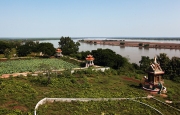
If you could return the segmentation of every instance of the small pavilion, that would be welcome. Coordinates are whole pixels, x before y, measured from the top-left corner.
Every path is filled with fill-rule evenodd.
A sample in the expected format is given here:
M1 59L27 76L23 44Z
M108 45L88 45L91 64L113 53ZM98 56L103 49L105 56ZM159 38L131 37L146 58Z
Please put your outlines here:
M157 63L156 56L154 59L154 63L151 63L149 69L147 70L148 76L148 82L152 84L153 85L158 85L159 83L159 82L163 84L163 78L162 80L164 73L164 72L161 68L159 64Z
M159 64L157 63L156 56L154 59L154 62L150 64L150 66L148 70L146 72L148 73L148 77L144 76L144 84L143 88L147 90L160 92L166 90L166 87L163 86L164 82L163 78L164 72L161 68Z
M87 54L86 61L86 67L94 66L93 60L94 62L94 57L93 56L89 54L88 56Z
M62 57L63 55L62 54L62 50L58 48L56 50L56 57Z

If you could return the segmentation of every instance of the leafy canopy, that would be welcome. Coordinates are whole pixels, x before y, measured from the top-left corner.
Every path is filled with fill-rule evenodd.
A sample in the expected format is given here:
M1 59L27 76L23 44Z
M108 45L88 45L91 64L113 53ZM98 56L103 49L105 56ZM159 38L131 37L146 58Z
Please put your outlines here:
M55 51L55 49L52 43L40 43L37 48L38 48L38 51L41 52L46 56L50 56L54 55Z
M19 46L17 49L18 56L26 56L31 53L34 52L41 52L46 56L50 56L54 55L55 51L55 49L52 43L39 43L41 44L37 43L36 43L32 41L29 41L27 42L23 45Z
M121 67L126 63L127 63L127 60L120 55L115 53L115 52L110 49L102 49L100 48L96 50L92 50L92 54L95 58L94 63L98 65L111 67L115 69L117 69Z
M3 54L5 50L10 48L10 46L7 42L1 41L0 42L0 54Z
M80 44L79 42L75 42L69 37L61 37L60 40L59 45L61 49L63 54L66 55L74 54L78 52Z

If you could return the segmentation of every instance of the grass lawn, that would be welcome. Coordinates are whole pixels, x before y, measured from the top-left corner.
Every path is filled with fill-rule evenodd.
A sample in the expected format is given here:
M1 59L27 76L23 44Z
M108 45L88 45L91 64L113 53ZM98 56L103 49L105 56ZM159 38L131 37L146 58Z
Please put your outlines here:
M81 101L74 102L76 101L70 102L60 102L48 103L41 106L39 108L37 113L41 115L83 115L83 114L90 115L132 115L160 115L157 111L151 108L140 103L137 103L140 102L139 101L149 105L159 110L162 114L167 115L178 115L179 113L179 112L174 110L174 109L167 106L152 99L142 99L140 100L136 100L137 102L131 100L111 101L113 100L105 101L98 101L80 102Z
M111 74L111 72L104 72L106 73L98 72L94 72L76 73L71 75L66 72L57 76L51 76L51 82L47 85L47 76L36 76L38 77L30 76L24 77L20 76L20 77L4 79L0 79L0 114L4 115L5 114L19 114L17 115L26 114L33 114L34 109L37 102L43 98L47 97L52 98L114 98L137 97L146 96L150 93L143 90L139 87L139 82L136 80L127 80L125 76L119 75ZM59 115L61 112L66 114L68 110L70 114L86 114L86 111L88 111L87 114L93 114L96 110L96 114L100 114L103 112L110 115L116 114L120 114L122 111L122 114L134 114L132 113L138 114L140 110L140 112L145 112L148 108L141 105L137 103L136 104L128 101L123 101L121 102L117 101L111 102L92 102L84 103L80 102L68 103L64 103L46 104L40 107L38 111L40 114L50 114ZM180 85L175 83L171 81L164 81L170 84L166 87L168 92L168 87L170 87L170 95L177 97L176 100L178 100L179 91L176 88L180 86ZM174 112L174 115L178 113L172 109L167 109L167 107L151 100L140 100L148 103L153 104L162 110L161 112L165 111L165 113L172 112ZM155 111L151 109L147 111L147 114L157 114ZM157 97L163 100L167 100L163 98L157 95ZM172 106L180 107L176 104ZM115 108L113 107L118 106Z
M4 58L4 54L0 54L0 58Z

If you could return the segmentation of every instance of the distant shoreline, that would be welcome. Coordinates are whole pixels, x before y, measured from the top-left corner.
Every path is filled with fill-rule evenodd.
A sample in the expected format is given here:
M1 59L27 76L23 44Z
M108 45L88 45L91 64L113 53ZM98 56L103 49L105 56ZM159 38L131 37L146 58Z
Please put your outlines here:
M124 47L132 47L147 48L152 48L167 49L180 49L180 43L166 43L156 42L138 41L134 41L118 40L79 40L79 42L81 42L91 44L95 44L110 45Z
M87 40L85 39L92 40L99 40L97 39L102 40L114 40L112 39L121 40L175 40L180 41L180 37L71 37L72 39L76 39ZM35 38L34 36L34 38L18 37L0 37L0 40L60 40L61 37L39 37Z

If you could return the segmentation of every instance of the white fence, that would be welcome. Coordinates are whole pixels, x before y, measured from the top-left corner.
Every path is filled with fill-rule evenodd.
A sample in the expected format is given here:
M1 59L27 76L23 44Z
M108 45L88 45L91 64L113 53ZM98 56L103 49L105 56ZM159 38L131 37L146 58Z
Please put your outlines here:
M37 115L36 111L37 111L39 106L44 104L47 103L60 102L64 102L79 101L85 102L92 101L101 101L116 100L131 100L135 102L137 102L146 106L150 107L150 108L155 110L156 111L160 114L162 115L162 113L158 110L149 105L142 102L136 101L135 100L135 99L142 98L153 98L153 96L149 96L145 97L141 97L129 98L44 98L37 103L35 107L34 115Z

